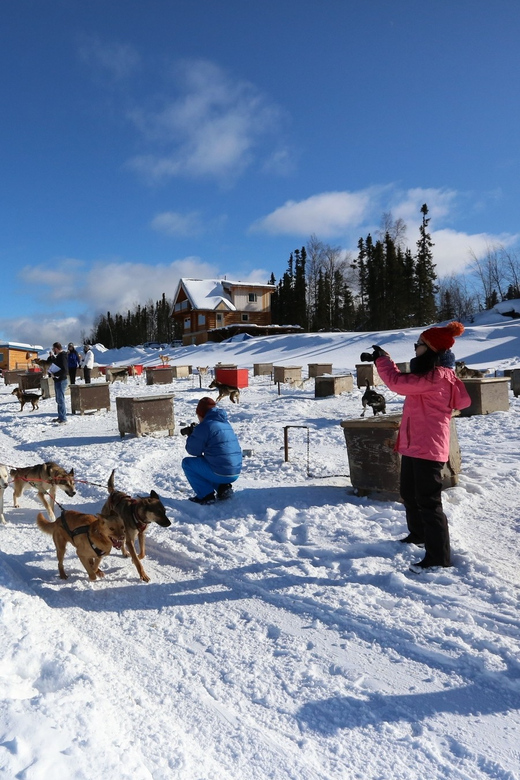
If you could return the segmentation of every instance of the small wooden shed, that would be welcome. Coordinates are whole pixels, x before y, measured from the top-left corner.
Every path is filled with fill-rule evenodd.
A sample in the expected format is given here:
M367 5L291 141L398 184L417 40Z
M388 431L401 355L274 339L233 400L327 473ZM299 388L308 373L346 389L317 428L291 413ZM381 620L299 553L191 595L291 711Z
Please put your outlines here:
M0 369L5 370L26 370L33 365L32 360L38 357L38 352L44 348L39 345L30 345L21 343L9 342L0 342Z

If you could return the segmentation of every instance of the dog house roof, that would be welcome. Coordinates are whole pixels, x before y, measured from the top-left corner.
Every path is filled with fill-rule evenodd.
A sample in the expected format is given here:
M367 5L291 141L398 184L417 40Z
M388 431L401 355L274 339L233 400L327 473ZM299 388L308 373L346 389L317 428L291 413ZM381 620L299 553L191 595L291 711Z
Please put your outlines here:
M39 351L43 350L43 347L39 345L32 345L28 344L5 341L0 343L0 348L18 349L24 351Z

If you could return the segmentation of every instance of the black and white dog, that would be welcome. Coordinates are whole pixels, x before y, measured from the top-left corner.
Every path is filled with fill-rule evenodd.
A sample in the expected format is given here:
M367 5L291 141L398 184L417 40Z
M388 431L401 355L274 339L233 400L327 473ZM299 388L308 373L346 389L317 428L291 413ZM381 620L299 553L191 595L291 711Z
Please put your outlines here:
M367 406L370 406L373 410L374 417L379 412L386 414L386 401L383 395L370 388L370 384L367 378L366 383L366 389L362 397L363 413L362 411L361 417L365 416Z

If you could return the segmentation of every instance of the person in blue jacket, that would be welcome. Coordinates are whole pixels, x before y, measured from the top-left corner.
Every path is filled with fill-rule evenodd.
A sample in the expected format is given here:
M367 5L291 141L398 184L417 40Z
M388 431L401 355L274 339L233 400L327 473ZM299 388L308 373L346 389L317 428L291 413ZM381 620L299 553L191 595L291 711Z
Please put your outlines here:
M196 495L188 499L199 504L209 504L215 502L215 496L221 500L229 498L233 493L232 483L240 476L242 464L242 452L241 447L224 410L218 407L212 398L204 397L199 402L195 410L200 424L192 426L187 436L186 450L191 457L184 458L181 464L186 477Z
M69 378L71 385L75 384L76 374L78 368L80 367L81 361L80 357L72 342L68 344L67 358Z

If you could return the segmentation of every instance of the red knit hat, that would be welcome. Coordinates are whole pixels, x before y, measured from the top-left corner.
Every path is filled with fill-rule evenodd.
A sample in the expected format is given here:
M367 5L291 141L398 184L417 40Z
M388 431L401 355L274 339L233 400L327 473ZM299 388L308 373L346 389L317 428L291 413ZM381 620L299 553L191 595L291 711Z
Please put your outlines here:
M216 406L216 402L212 398L208 397L203 397L205 398L200 399L197 406L196 410L196 414L201 417L204 418L208 410Z
M464 326L459 322L453 321L442 327L433 327L426 330L421 334L420 338L429 348L435 352L442 352L451 348L454 344L454 339L459 336L464 332Z

